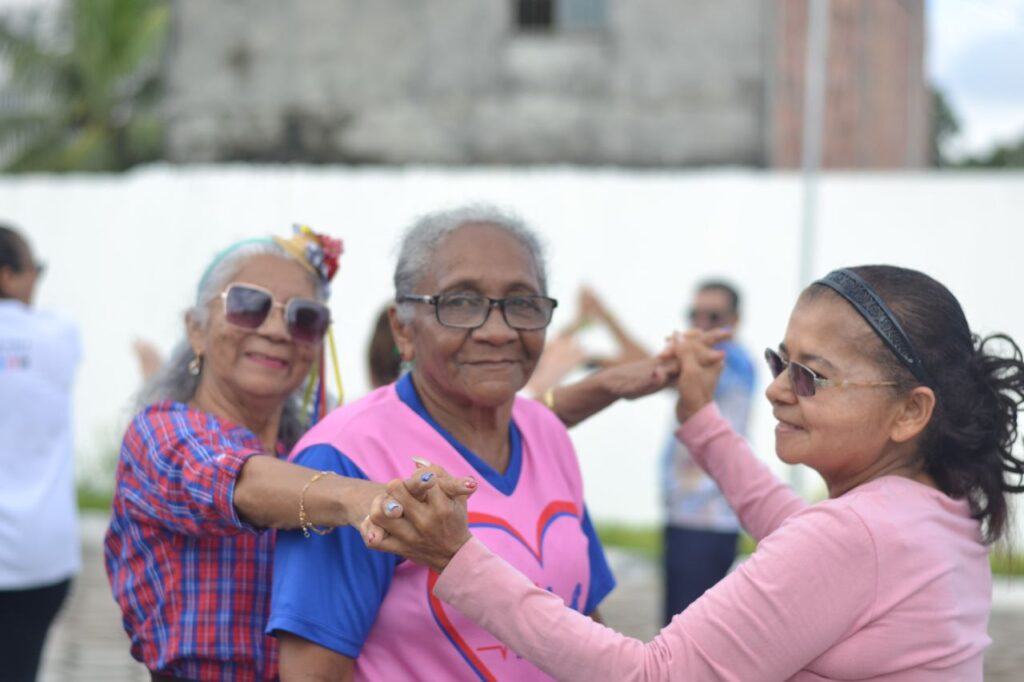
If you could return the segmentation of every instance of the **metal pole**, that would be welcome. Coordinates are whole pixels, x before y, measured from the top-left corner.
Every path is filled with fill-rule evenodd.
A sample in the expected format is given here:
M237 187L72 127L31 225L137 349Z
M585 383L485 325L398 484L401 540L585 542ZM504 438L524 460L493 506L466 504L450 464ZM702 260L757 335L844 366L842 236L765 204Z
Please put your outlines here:
M829 0L809 0L804 82L804 99L802 125L801 163L803 182L803 197L799 284L800 289L808 285L813 277L817 222L817 183L821 164L828 40Z
M818 178L821 165L825 104L825 92L827 65L829 14L829 0L809 0L804 71L804 99L802 121L801 165L802 171L802 216L798 290L802 290L811 282L814 275L817 223L817 198ZM793 466L790 471L790 484L799 493L804 494L804 472L801 466Z

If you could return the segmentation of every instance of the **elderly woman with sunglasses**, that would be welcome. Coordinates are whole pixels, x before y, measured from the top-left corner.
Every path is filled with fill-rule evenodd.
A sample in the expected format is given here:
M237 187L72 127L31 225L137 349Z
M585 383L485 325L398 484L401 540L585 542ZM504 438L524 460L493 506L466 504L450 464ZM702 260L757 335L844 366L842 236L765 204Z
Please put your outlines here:
M532 375L557 301L547 296L547 277L538 240L521 221L494 208L472 206L423 216L404 236L395 273L396 305L390 311L392 329L402 358L412 369L399 380L333 412L298 443L296 463L371 480L389 480L405 473L415 458L438 463L457 476L474 479L474 512L469 521L484 543L577 612L591 615L615 583L586 510L578 462L562 421L543 403L516 396ZM278 533L270 630L281 638L281 673L284 680L318 679L411 680L547 679L535 666L511 653L499 640L430 596L435 577L424 568L366 549L358 531L348 527L332 535L308 539L299 533ZM657 390L668 380L652 361L638 372L643 389L609 381L608 373L560 393L567 421L575 422L619 396Z
M303 228L291 240L270 239L241 242L220 253L200 280L196 302L184 317L187 337L142 391L143 410L134 418L125 435L118 464L112 518L105 542L106 567L115 599L121 607L133 654L160 680L269 680L277 677L277 641L263 634L269 610L274 534L264 529L346 525L363 518L378 484L322 474L280 459L305 431L301 385L321 352L330 317L325 301L340 251L341 243Z
M766 353L775 379L766 390L776 418L776 453L786 463L808 465L823 475L830 499L810 506L772 476L720 415L711 399L723 356L709 345L716 336L699 331L678 339L673 348L681 362L678 435L718 483L759 545L752 557L672 621L652 643L644 644L580 618L473 538L465 523L465 499L451 499L418 477L388 486L403 508L388 510L394 499L381 497L370 519L391 535L375 530L371 543L429 565L440 574L430 585L436 602L471 619L559 680L981 680L992 584L987 549L1007 528L1008 493L1021 492L1024 463L1013 452L1024 391L1024 364L1018 345L1002 334L981 340L972 334L958 301L942 284L919 272L887 265L837 270L802 292L778 350Z

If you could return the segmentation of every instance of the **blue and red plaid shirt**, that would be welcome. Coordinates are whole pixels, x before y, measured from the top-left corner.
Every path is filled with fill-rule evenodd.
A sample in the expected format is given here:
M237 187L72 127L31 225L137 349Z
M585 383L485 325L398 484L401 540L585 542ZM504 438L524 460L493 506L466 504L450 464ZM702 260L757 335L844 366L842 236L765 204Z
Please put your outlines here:
M131 653L151 670L186 679L246 682L277 678L277 641L263 634L269 613L272 576L274 533L263 532L241 521L233 505L234 485L246 459L265 450L253 432L181 403L163 402L149 406L134 418L125 435L118 464L112 517L105 541L105 560L112 591L122 610L124 626L131 639Z

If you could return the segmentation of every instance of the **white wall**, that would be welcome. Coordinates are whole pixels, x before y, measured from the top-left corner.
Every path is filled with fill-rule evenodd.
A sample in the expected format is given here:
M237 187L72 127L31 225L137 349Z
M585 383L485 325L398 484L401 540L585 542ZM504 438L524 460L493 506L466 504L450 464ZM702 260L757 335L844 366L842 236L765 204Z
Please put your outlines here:
M554 325L564 324L574 315L576 286L585 281L595 287L628 327L653 348L677 325L696 281L711 274L735 279L745 294L745 319L740 336L754 353L779 341L798 287L800 187L797 176L733 170L694 172L642 172L564 168L500 169L245 167L176 168L159 166L123 176L0 176L0 218L22 227L49 268L39 290L38 305L64 311L79 321L86 353L76 389L76 431L81 463L88 466L103 449L113 448L130 413L130 398L140 379L129 345L135 336L151 339L167 352L181 333L181 313L194 295L194 284L214 253L236 239L271 233L285 234L297 220L344 238L346 248L332 303L348 395L361 395L368 387L363 358L373 315L389 296L395 244L402 229L421 212L478 198L514 207L535 225L549 242L553 294L562 300ZM944 282L959 296L976 331L1004 330L1024 340L1024 316L1020 304L1019 266L1024 255L1024 174L942 174L847 174L826 176L820 188L821 227L816 260L818 274L842 265L884 261L922 269ZM601 519L651 521L659 515L655 462L665 436L672 406L664 396L620 405L572 432L584 466L592 514ZM773 460L770 415L759 400L753 435L758 452ZM586 340L600 350L608 340L597 337Z

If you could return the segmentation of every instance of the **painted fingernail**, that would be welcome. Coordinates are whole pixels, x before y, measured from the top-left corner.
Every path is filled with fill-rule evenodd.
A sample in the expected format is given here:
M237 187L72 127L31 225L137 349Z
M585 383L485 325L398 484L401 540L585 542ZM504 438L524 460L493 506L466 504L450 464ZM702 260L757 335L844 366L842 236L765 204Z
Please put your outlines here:
M371 544L375 542L377 536L375 532L370 532L368 535L368 540Z
M421 475L420 480L425 483L430 481L434 476L434 472L428 472Z
M413 457L412 460L418 467L429 467L432 463L420 457Z
M401 509L400 505L396 502L392 501L393 502L388 502L385 506L386 511L389 513L393 513L397 510Z
M470 489L475 489L478 484L476 480L469 478L464 483L465 488Z

